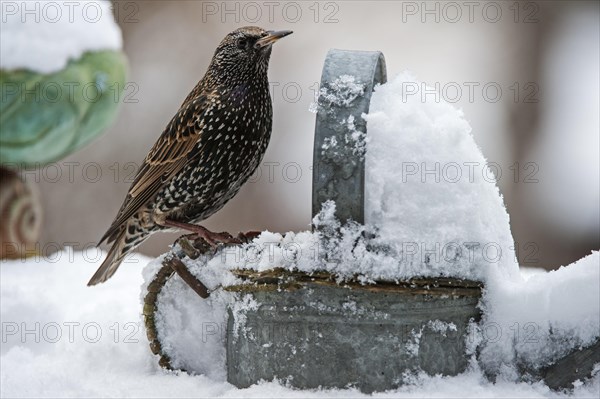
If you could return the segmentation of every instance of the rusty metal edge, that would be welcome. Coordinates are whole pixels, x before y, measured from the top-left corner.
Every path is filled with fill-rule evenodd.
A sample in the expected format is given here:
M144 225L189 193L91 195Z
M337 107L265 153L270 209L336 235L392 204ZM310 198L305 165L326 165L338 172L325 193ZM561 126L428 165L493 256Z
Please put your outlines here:
M363 284L356 277L340 282L336 281L335 276L327 272L321 272L307 273L299 271L292 271L281 268L276 268L258 272L252 270L238 269L232 271L234 275L244 280L244 283L223 288L228 291L239 292L272 291L279 290L294 290L302 287L309 283L334 287L377 292L416 295L439 295L480 297L483 286L482 282L449 278L415 278L397 282L383 281L377 281L373 284Z

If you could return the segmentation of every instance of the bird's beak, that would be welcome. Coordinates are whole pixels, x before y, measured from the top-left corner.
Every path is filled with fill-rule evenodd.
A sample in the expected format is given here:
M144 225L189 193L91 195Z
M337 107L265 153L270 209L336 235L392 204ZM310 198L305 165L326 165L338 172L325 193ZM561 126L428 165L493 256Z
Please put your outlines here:
M271 45L280 39L293 33L292 31L288 30L284 30L280 31L266 31L267 35L258 40L255 45L256 48L263 48Z

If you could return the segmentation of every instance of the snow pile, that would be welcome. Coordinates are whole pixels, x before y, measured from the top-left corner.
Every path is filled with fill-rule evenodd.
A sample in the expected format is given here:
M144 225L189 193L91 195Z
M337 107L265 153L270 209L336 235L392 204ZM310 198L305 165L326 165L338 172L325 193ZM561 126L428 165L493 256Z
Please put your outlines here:
M517 368L536 369L549 365L577 348L589 346L600 338L600 252L594 250L592 254L570 265L551 272L535 274L525 281L517 282L491 279L487 287L482 301L483 319L481 325L481 347L480 360L488 372L517 375Z
M492 270L502 270L503 278L518 280L518 267L508 216L493 173L471 134L471 129L460 110L443 101L416 93L414 87L425 87L409 73L403 73L384 85L376 87L371 99L369 115L353 115L339 121L347 132L346 136L326 138L321 149L323 158L337 164L349 158L365 159L365 227L352 222L342 227L335 219L335 204L326 203L314 222L323 234L318 237L310 237L304 233L280 239L275 248L283 249L291 239L297 246L297 253L318 252L313 264L290 258L276 259L282 266L307 271L324 269L345 277L352 270L366 281L404 279L417 276L444 276L486 281ZM325 112L333 106L346 107L364 93L364 87L351 76L344 75L322 89L316 107ZM356 129L356 118L363 118L368 124L367 134ZM264 261L257 266L264 269Z
M338 281L356 279L364 284L374 284L378 281L393 281L406 280L416 276L450 276L471 279L480 277L479 271L485 270L466 260L459 267L437 268L433 267L409 268L404 265L401 258L388 247L371 238L372 232L366 230L365 226L352 222L342 225L335 216L335 202L329 201L324 204L322 211L313 219L316 231L289 232L284 235L266 231L249 243L235 246L227 246L218 250L215 254L202 256L196 260L186 260L187 267L210 288L234 285L242 283L230 271L237 269L247 269L261 271L282 268L291 271L301 271L309 274L319 271L326 271L337 277Z
M186 266L209 288L234 285L242 283L230 271L237 269L248 269L260 271L282 268L291 271L301 271L309 274L318 271L326 271L337 277L339 281L355 278L366 284L374 283L378 280L391 281L412 277L412 274L403 274L404 270L398 268L396 259L385 252L369 246L369 240L365 238L364 226L353 223L342 226L335 216L335 204L330 201L325 203L321 212L314 218L313 223L318 227L317 231L288 232L284 235L265 231L250 243L236 246L228 246L218 250L214 255L202 256L196 260L186 260Z
M486 167L486 160L471 135L471 129L462 112L444 101L438 102L431 96L425 96L425 101L412 89L423 86L410 73L402 73L386 84L376 88L371 100L370 113L363 116L368 122L365 188L365 223L377 234L376 243L387 246L400 261L399 267L406 274L418 274L423 270L444 275L469 276L473 279L485 280L491 268L499 267L508 277L517 275L517 265L508 216L491 170Z
M122 46L121 32L113 16L111 2L104 0L60 1L13 1L1 0L0 5L2 11L0 43L0 68L6 70L27 69L46 74L56 72L64 68L70 60L78 59L87 51L120 50Z

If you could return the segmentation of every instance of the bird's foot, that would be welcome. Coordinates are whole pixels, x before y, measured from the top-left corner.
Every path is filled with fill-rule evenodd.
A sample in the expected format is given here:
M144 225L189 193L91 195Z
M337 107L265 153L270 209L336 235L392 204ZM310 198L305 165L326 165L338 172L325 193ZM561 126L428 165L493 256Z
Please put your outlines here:
M167 227L172 227L187 230L195 233L197 237L203 240L211 247L215 250L220 244L229 245L235 245L243 243L242 239L237 238L226 232L213 232L202 226L183 222L175 221L167 219L164 224Z

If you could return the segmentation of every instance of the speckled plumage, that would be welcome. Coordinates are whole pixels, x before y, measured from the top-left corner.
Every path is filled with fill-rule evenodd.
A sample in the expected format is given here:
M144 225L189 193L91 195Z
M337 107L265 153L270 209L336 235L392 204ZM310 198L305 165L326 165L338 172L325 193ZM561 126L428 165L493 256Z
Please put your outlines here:
M113 244L105 260L87 285L94 285L105 281L114 274L124 257L153 233L168 228L167 221L198 223L221 209L239 190L258 166L268 146L272 127L272 109L267 72L272 43L292 32L287 31L273 32L254 27L245 27L228 34L217 48L205 76L187 97L145 159L116 218L100 242L106 241Z

